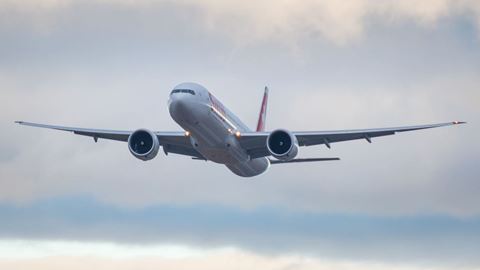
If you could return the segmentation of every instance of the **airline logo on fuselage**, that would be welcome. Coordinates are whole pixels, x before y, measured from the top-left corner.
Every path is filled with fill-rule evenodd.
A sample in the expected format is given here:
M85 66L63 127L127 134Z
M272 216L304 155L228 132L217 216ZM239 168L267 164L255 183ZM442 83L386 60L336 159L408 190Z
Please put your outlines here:
M229 119L225 109L221 102L217 99L210 93L209 92L209 96L211 104L211 110L217 115L220 120L227 124L229 132L233 133L234 131L238 129L235 124L232 123Z
M228 116L227 115L225 111L224 107L218 99L216 99L209 91L209 97L212 107L219 113L224 117Z

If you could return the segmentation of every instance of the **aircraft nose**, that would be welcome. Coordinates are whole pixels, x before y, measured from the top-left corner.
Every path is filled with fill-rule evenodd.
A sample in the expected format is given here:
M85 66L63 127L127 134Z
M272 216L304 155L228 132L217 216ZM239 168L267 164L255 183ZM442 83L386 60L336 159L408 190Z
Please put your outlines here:
M171 115L171 116L175 118L180 117L184 114L186 106L186 98L184 95L180 94L174 94L170 96L169 105L169 111Z

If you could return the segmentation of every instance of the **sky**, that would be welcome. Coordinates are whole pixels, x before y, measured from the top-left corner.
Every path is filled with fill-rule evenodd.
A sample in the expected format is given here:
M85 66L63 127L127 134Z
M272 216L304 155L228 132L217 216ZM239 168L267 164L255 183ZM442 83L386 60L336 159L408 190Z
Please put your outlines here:
M104 269L226 269L464 269L480 269L480 144L476 143L480 133L480 1L469 0L379 1L369 0L333 1L307 0L303 1L129 0L0 0L0 203L0 269L82 269L93 266ZM177 131L181 128L168 115L167 100L172 87L185 81L201 83L250 126L255 127L264 86L271 88L266 129L321 130L386 127L435 123L458 120L467 121L467 125L406 133L374 139L372 144L356 141L300 149L300 157L341 157L339 162L272 166L266 174L250 179L238 178L222 165L161 153L155 159L145 163L132 157L124 143L87 138L62 132L17 126L15 120L92 128L131 130L142 128L163 131Z

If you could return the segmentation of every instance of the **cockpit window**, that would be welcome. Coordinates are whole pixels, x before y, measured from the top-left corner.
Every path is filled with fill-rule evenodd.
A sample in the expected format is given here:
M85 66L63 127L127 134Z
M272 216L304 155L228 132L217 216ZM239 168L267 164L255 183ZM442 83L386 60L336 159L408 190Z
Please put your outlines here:
M178 93L187 93L193 95L195 95L195 92L193 90L187 89L176 89L172 90L171 94Z

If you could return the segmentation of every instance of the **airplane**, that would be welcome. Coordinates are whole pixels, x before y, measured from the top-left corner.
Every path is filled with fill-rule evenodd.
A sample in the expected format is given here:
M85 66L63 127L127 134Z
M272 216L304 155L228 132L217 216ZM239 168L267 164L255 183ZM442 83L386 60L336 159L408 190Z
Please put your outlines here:
M269 91L266 86L255 132L251 130L204 87L196 83L181 83L172 89L168 102L169 113L173 119L184 130L171 132L153 131L143 128L133 131L109 130L70 127L40 124L21 121L14 122L22 125L73 132L75 134L92 137L96 143L99 138L127 142L128 148L133 156L144 161L151 160L156 157L161 146L165 155L171 153L189 156L196 160L203 160L223 164L233 173L242 177L252 177L265 173L269 168L271 164L279 164L339 160L339 158L297 158L300 146L324 145L330 149L332 143L354 140L365 140L370 143L374 137L393 135L399 132L403 132L462 124L467 123L458 121L437 124L387 128L324 131L290 131L286 129L278 129L271 131L265 131Z

